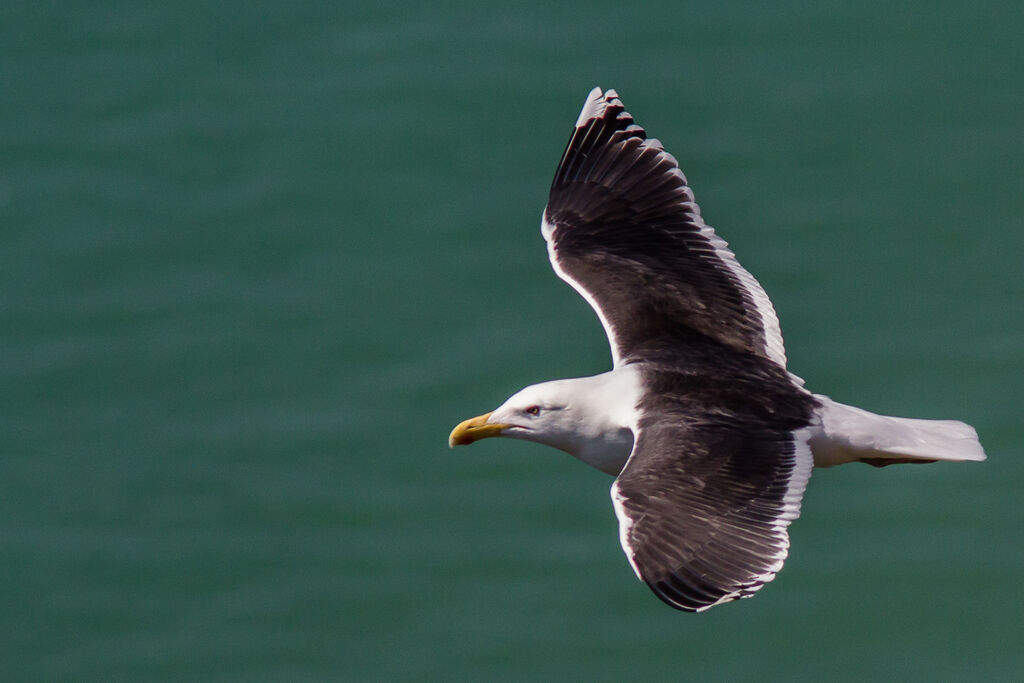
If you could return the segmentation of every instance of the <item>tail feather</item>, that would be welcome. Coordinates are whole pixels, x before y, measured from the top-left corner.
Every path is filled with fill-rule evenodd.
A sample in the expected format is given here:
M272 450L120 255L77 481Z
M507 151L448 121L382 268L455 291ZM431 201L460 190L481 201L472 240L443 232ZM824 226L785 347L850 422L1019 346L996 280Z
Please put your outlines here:
M950 420L928 420L883 416L833 401L826 396L816 395L821 405L819 412L821 425L809 441L813 454L815 467L827 467L857 461L877 466L900 463L947 461L983 461L986 457L973 427L962 422Z

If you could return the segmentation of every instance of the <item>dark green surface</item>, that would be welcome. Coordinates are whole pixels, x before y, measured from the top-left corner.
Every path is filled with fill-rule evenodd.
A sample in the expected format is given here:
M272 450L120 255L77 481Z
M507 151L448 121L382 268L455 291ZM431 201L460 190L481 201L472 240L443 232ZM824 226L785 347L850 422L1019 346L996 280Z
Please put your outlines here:
M1024 279L1024 95L1021 3L661 3L632 9L620 3L480 7L477 3L392 3L356 10L334 3L7 2L0 5L0 554L0 679L5 681L604 680L1015 680L1024 669L1024 485ZM549 269L537 226L551 174L588 89L616 87L635 116L679 158L708 217L773 297L786 333L791 366L815 390L873 410L920 417L958 417L976 425L991 458L987 464L821 471L812 479L787 568L758 597L696 616L669 610L635 580L620 550L605 476L541 446L497 441L449 452L444 441L454 422L489 409L525 383L606 370L608 351L594 315Z

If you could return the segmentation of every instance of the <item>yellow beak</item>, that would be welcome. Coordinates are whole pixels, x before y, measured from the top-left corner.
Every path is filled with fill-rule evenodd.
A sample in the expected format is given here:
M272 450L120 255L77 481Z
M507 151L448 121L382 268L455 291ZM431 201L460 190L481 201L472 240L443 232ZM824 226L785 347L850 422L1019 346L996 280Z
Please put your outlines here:
M483 415L469 419L458 424L451 433L449 439L449 446L467 445L484 438L499 436L501 432L511 425L487 422L492 413L488 413Z

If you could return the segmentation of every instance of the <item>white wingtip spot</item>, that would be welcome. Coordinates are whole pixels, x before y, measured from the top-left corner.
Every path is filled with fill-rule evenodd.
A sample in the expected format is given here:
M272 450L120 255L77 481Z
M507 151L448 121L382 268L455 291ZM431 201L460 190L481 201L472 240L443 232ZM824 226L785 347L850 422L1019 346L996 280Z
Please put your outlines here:
M580 128L589 120L598 116L603 108L605 99L602 89L598 86L590 91L576 123L575 127ZM615 91L609 91L611 95Z

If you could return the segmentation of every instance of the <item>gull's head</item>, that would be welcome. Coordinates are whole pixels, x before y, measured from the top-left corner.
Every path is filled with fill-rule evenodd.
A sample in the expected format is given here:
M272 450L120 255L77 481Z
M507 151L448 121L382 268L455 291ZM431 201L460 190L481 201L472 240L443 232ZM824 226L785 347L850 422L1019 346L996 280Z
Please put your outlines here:
M638 391L638 374L628 367L590 377L550 381L524 388L492 412L464 421L455 427L449 438L449 446L466 445L488 437L505 437L533 441L562 450L607 473L617 475L628 458L633 445L632 426L635 420Z
M572 397L566 380L557 380L527 387L516 393L493 411L462 422L450 433L449 446L467 445L484 438L495 437L517 438L536 442L567 450L578 427L579 412L572 403Z

